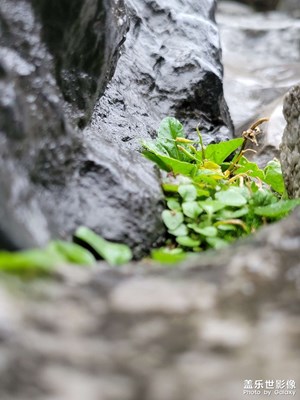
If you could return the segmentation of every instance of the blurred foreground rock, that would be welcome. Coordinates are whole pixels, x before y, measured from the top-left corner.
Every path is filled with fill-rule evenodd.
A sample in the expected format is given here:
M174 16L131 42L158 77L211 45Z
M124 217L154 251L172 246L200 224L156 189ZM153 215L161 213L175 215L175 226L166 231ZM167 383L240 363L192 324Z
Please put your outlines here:
M300 209L287 219L260 231L258 235L216 254L210 253L198 256L179 267L156 269L145 263L116 269L109 268L102 264L93 270L81 269L74 267L62 267L56 279L29 283L7 280L4 289L2 276L0 296L0 399L5 400L194 400L201 398L212 400L240 400L243 396L244 380L295 380L299 392L300 285L299 249L300 245ZM298 398L290 396L281 396L273 394L270 399Z
M133 248L137 257L147 250L165 233L160 216L163 198L155 168L139 154L141 139L153 137L160 120L169 114L180 118L191 133L198 123L211 141L229 136L232 126L223 95L218 31L214 19L215 0L187 1L184 8L179 0L165 1L148 1L126 0L126 11L123 1L99 0L54 1L18 0L17 2L0 1L0 248L20 248L42 245L51 237L70 237L78 225L86 225L109 239L125 242ZM125 34L131 23L124 47Z

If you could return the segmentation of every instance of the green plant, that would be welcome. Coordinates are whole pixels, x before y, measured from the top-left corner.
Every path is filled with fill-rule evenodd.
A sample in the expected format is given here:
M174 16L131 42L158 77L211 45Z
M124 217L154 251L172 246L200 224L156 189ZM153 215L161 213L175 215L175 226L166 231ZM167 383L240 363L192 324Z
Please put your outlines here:
M162 185L165 195L167 207L162 214L163 221L168 230L169 238L165 247L153 250L152 257L157 261L172 263L183 259L186 253L203 251L211 248L219 249L239 238L254 232L262 225L275 221L285 216L296 206L300 203L300 199L290 200L286 198L284 183L279 161L275 159L269 162L265 169L260 169L257 164L249 161L245 156L246 152L251 150L245 149L247 140L256 143L256 137L260 132L259 125L267 120L259 120L243 133L243 137L216 144L203 145L201 134L197 128L198 141L187 139L184 133L183 127L179 121L174 118L168 117L162 121L158 131L156 140L143 142L145 157L156 163L162 171Z
M50 273L54 267L67 263L85 266L92 266L97 262L92 252L82 246L87 246L96 254L97 258L103 257L109 264L114 266L126 263L132 259L132 253L129 247L123 244L113 243L106 240L89 229L85 227L79 227L75 233L75 240L80 240L81 245L75 243L64 241L51 241L45 248L39 249L34 249L17 252L10 252L0 251L0 271L12 273L29 275L44 274Z

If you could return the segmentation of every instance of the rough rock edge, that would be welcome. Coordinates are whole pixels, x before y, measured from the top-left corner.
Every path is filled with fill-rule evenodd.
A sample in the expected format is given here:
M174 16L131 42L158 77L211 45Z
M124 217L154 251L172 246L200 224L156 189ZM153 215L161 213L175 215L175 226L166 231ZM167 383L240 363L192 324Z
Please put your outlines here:
M22 284L18 281L2 281L0 317L1 354L0 375L0 398L7 400L46 400L50 399L129 400L193 400L199 396L213 400L227 399L241 400L244 379L300 379L298 364L300 326L298 316L300 309L300 280L299 257L300 235L300 208L288 218L261 230L256 236L237 243L225 251L200 255L176 268L153 268L141 263L114 270L102 264L90 271L73 267L61 268L55 280Z
M289 196L294 198L296 197L300 197L300 164L299 160L300 156L300 85L293 87L286 96L284 102L284 107L283 111L287 124L283 136L282 143L280 147L280 156L286 188Z

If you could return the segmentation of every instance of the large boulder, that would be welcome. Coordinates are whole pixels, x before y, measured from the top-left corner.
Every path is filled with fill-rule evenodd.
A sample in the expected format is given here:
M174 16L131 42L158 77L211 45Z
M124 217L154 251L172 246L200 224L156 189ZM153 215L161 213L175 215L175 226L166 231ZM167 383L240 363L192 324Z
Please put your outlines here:
M125 27L120 27L120 17L126 18L122 4L103 2L75 1L47 2L21 1L0 3L0 27L1 31L0 46L0 142L1 165L0 172L0 216L0 247L21 248L45 243L51 235L63 235L70 234L70 227L74 228L75 217L80 223L79 204L83 205L78 194L66 187L75 181L79 187L86 180L84 176L79 183L79 172L83 170L87 157L82 140L69 116L76 117L79 112L89 115L93 103L92 98L96 97L104 90L108 77L104 75L106 70L113 70L112 64L116 61L116 53L125 33ZM74 212L60 212L60 207L68 195L71 203L77 203L77 208L69 208ZM89 197L88 189L86 185L86 197Z
M300 209L286 220L263 229L257 236L219 253L204 254L174 268L154 269L148 263L113 269L100 265L93 270L70 267L59 272L57 279L20 284L9 281L5 287L1 278L0 299L0 398L4 400L83 400L193 400L201 398L212 400L239 400L245 397L244 391L247 387L274 381L269 399L296 398L300 379L299 356L300 269L299 263L300 229ZM284 390L296 390L294 396L280 395L275 380L280 380Z
M154 133L160 120L168 115L177 117L185 126L189 133L193 133L198 123L207 141L225 139L231 135L232 125L224 98L222 81L223 69L220 60L221 54L218 29L214 19L215 1L207 0L202 1L186 0L183 9L181 0L168 1L164 0L152 1L126 0L130 21L130 30L127 35L123 50L117 66L115 74L105 93L96 106L92 121L94 136L105 135L120 143L124 147L131 149L139 146L141 137L149 137L149 132Z
M211 0L202 1L200 5L189 0L183 9L180 1L127 1L127 12L122 1L99 0L53 1L20 0L15 2L0 2L1 37L0 42L0 187L0 248L21 248L44 244L52 237L70 237L78 225L86 225L109 239L125 242L134 248L136 257L148 249L165 233L160 216L163 198L156 172L151 163L143 159L138 150L142 138L152 137L161 117L174 114L184 122L189 132L199 123L204 132L212 136L211 141L230 135L231 123L223 96L219 40L218 32L214 19L215 2ZM131 22L124 47L120 48L128 26L128 18ZM113 80L106 86L112 77L120 51L122 51Z

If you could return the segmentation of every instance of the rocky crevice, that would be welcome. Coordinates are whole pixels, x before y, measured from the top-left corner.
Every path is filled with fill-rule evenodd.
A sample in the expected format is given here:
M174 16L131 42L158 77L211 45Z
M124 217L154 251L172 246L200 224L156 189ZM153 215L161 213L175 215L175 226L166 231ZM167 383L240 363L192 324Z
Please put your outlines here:
M141 139L153 136L161 119L169 114L182 119L191 134L199 122L208 140L219 140L230 135L232 126L222 89L222 73L218 32L214 19L215 1L207 0L198 5L191 1L186 2L184 8L179 0L167 3L162 0L141 2L133 1L85 0L54 2L20 0L14 3L3 2L0 6L1 34L0 124L1 158L0 182L3 189L1 195L0 247L23 248L42 245L52 237L69 238L78 225L86 225L109 239L128 243L139 257L164 236L164 230L160 217L163 197L154 167L139 154Z

